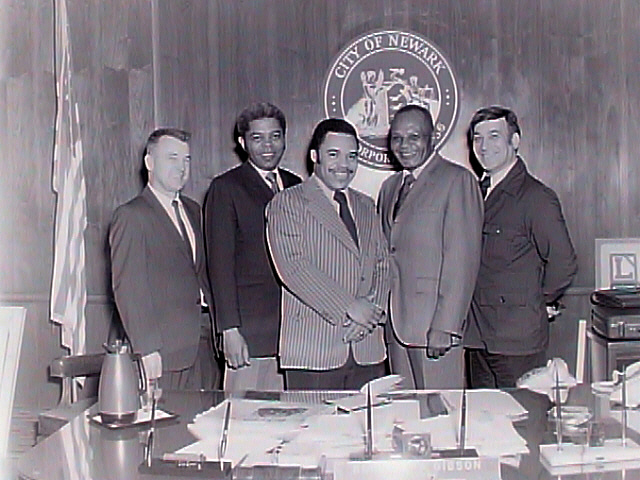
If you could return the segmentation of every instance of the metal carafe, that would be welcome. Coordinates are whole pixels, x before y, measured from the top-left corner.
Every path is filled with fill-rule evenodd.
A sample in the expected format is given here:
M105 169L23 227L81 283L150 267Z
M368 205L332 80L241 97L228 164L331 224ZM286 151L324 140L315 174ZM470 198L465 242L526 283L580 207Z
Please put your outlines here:
M141 381L136 370L142 371L142 369L136 368L136 364L129 350L129 346L120 340L116 340L112 345L103 345L107 351L102 366L99 387L99 410L103 424L120 425L129 424L135 421L136 414L140 406L139 388Z

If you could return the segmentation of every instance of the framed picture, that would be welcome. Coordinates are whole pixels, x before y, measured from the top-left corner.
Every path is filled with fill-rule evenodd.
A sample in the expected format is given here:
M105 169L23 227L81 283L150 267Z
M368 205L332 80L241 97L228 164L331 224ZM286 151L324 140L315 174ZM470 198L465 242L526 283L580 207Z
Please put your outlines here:
M613 239L595 239L595 285L596 289L605 289L618 287L631 286L636 287L639 283L640 238L617 238Z

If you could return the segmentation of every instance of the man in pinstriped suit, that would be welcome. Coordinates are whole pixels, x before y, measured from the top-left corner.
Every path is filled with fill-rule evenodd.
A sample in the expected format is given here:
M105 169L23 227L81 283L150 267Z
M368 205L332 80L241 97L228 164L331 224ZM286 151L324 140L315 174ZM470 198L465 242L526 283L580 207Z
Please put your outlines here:
M272 258L283 284L282 317L279 345L280 364L284 370L287 389L355 389L370 380L385 374L384 361L386 357L383 328L389 288L386 242L371 198L348 187L356 174L358 141L356 132L352 125L341 119L325 119L316 126L308 149L314 172L309 179L276 195L267 206L267 237Z

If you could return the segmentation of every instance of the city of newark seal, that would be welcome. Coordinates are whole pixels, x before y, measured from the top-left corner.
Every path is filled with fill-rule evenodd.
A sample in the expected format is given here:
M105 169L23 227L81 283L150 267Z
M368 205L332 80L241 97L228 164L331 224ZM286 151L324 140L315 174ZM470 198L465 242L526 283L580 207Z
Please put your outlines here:
M400 108L408 104L414 104L426 107L431 113L435 124L434 132L436 148L440 148L454 128L458 112L458 90L454 73L449 62L437 46L427 39L414 33L395 30L372 31L355 39L339 52L326 76L324 86L324 98L325 114L329 117L345 118L355 126L361 139L359 153L359 162L374 168L387 170L393 168L387 154L387 135L391 119Z

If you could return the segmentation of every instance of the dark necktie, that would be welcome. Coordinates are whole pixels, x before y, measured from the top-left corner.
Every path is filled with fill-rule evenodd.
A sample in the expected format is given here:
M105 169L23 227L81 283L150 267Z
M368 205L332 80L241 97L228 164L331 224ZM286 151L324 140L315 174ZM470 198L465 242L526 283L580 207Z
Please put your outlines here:
M397 200L394 207L393 214L393 218L395 219L410 190L412 185L415 181L415 177L412 173L408 173L405 177L402 184Z
M277 182L276 173L272 171L271 171L267 173L266 178L274 194L278 193L280 189Z
M357 246L358 246L358 238L356 226L353 218L349 209L346 197L344 192L337 189L334 193L334 199L339 205L339 215Z
M489 190L491 182L491 177L487 174L485 174L485 175L480 182L480 187L483 199L486 199L488 190Z
M175 214L177 218L180 233L186 245L188 250L189 256L193 262L193 251L185 225L183 221L178 202L177 200L173 200L172 204Z

